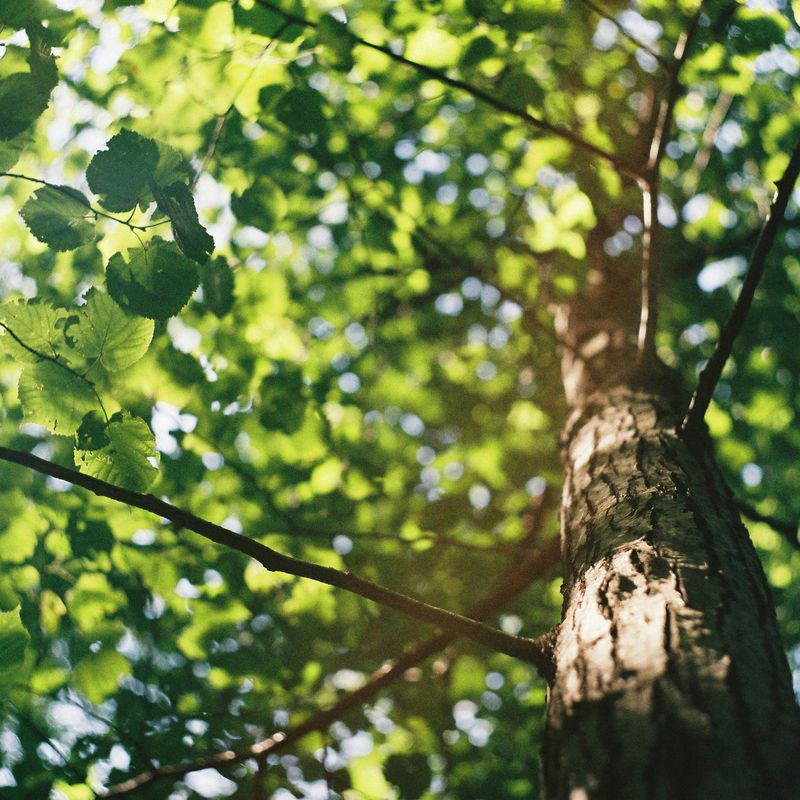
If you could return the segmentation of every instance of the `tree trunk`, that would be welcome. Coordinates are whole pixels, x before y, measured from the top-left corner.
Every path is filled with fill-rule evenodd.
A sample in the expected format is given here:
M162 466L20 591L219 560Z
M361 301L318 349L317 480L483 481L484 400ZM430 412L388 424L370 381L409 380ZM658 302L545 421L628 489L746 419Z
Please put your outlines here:
M688 446L675 432L684 404L666 367L651 364L647 372L635 366L633 287L594 273L581 300L558 311L559 333L565 345L561 368L571 415L563 439L566 478L562 509L562 551L565 572L563 617L554 645L555 676L551 686L542 760L545 799L706 800L800 797L800 722L770 596L759 561L716 466L708 440Z

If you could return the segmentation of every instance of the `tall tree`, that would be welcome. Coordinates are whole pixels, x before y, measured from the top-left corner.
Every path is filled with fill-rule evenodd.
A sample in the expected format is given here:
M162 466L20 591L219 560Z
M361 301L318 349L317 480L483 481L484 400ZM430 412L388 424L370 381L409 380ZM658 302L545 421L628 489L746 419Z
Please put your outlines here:
M796 179L800 170L800 30L786 3L551 0L303 3L264 0L39 0L1 5L0 166L4 182L0 381L3 393L0 609L1 786L7 798L176 797L517 798L788 798L797 793L800 723L786 651L797 661L800 626L797 465L800 363L792 336L800 316Z

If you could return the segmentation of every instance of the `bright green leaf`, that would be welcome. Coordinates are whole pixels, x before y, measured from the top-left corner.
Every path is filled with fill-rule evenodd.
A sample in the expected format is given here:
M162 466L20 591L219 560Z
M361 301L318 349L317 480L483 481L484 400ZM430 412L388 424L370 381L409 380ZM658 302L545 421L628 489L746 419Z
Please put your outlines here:
M114 415L104 431L109 442L98 449L75 450L74 455L75 462L80 471L99 479L134 491L145 492L150 488L157 474L157 469L151 464L151 459L156 459L155 439L146 422L140 418L124 413Z
M91 653L78 662L74 670L75 685L93 703L101 703L115 692L121 679L131 673L131 666L127 659L118 652L108 649L104 649L97 653Z
M45 358L56 357L65 345L64 330L67 313L64 309L55 308L48 303L35 300L24 303L7 304L0 307L0 343L11 356L22 363L35 364Z
M94 290L89 293L86 304L77 311L78 323L69 328L69 334L74 340L76 350L88 359L98 360L108 371L119 371L131 366L139 360L147 351L153 336L154 324L152 320L141 317L133 317L126 313L108 294Z
M281 188L271 179L264 177L260 177L240 196L234 195L231 202L232 210L242 224L250 225L266 232L273 232L286 215L288 208L288 203L285 195Z
M97 406L97 399L89 382L60 364L50 361L43 361L25 368L21 376L19 384L19 397L22 407L24 421L41 425L53 433L60 435L71 435L76 432L85 414Z
M11 686L22 678L25 671L26 649L30 641L30 636L22 623L20 616L20 608L18 607L12 610L0 613L0 693L5 694Z

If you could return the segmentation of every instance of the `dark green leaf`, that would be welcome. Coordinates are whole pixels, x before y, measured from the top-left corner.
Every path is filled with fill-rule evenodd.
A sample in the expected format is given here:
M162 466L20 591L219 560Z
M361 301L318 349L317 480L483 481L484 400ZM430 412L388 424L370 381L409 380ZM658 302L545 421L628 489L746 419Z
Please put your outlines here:
M353 65L353 38L345 24L329 14L325 14L319 21L317 25L317 33L320 41L324 48L324 52L331 64L345 71L349 71Z
M178 245L185 255L201 264L205 263L214 247L213 239L199 221L191 191L187 185L179 182L163 188L153 183L153 192L160 210L170 218L174 237Z
M108 263L106 277L109 294L124 309L133 314L154 319L166 319L176 314L188 301L199 284L198 268L193 261L185 257L174 244L155 238L146 249L134 248L128 251L131 260L127 261L120 253L115 254Z
M322 97L318 92L312 89L290 89L280 100L276 108L277 118L290 129L298 133L320 133L324 130L326 122L322 109Z
M95 155L89 165L86 175L90 190L100 196L104 207L111 211L122 212L133 210L139 200L150 193L149 185L159 164L159 152L156 142L124 128L108 141L106 150L102 150Z
M204 300L206 304L216 316L223 317L232 309L234 301L234 277L231 267L224 258L219 257L207 263L203 271L202 285Z
M81 192L66 186L45 186L35 192L22 208L20 212L27 226L36 239L57 251L72 250L93 240L95 229L93 217L88 201Z
M38 83L30 73L14 73L0 81L0 140L10 140L27 129L45 110L49 102L49 92L42 91Z
M259 177L241 196L233 195L231 203L232 210L241 223L256 227L266 232L272 232L284 218L288 209L288 203L285 195L280 187L271 179L264 177Z
M109 439L106 433L106 424L97 412L92 411L85 415L75 435L76 449L85 451L98 450L104 447L109 443Z

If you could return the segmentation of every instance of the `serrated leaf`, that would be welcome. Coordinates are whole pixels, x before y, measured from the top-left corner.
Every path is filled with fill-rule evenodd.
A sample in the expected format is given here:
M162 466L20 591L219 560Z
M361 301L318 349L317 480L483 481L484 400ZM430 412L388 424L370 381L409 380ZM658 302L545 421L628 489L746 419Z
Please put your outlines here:
M51 187L47 186L36 191L23 206L20 213L28 228L36 239L57 251L63 251L75 249L91 241L94 237L95 227L88 200L81 192L66 186Z
M18 391L24 420L41 425L53 433L60 435L71 435L76 432L84 416L97 405L97 400L90 384L84 379L57 363L50 361L43 361L27 367L21 374Z
M95 154L87 169L86 177L91 191L100 196L102 205L110 211L121 212L133 210L139 200L150 193L149 185L158 166L159 160L159 152L156 142L124 128L107 142L107 148Z
M49 91L42 91L38 81L29 73L13 73L0 81L0 140L6 141L15 137L27 129L45 110L49 102Z
M26 669L26 649L30 640L30 636L22 623L20 616L20 608L18 607L12 610L0 613L0 696L7 693L8 689L15 683L20 680Z
M319 92L312 89L302 89L292 88L282 96L276 107L276 115L279 120L290 129L298 133L320 133L325 129L326 121L322 109L322 97Z
M234 278L232 270L228 263L224 258L219 257L208 262L203 271L202 283L204 302L217 317L223 317L232 309L234 301Z
M178 245L185 255L201 264L205 263L214 248L214 241L199 221L191 191L186 184L178 182L164 188L154 184L153 192L160 210L170 218L174 237Z
M86 304L77 311L78 323L69 327L69 335L73 338L76 350L88 359L97 359L109 371L119 371L131 366L144 356L148 349L153 336L154 322L141 316L133 317L126 312L108 295L96 290L89 292Z
M106 272L107 287L110 295L121 307L133 314L154 319L166 319L178 313L187 302L199 284L199 273L196 264L181 253L174 244L155 238L147 249L135 248L128 251L129 262L118 252L109 261Z
M25 303L9 304L0 306L0 342L5 350L14 358L23 363L32 364L40 362L43 357L55 357L65 347L64 332L64 324L68 313L63 309L55 308L48 303L35 300Z
M148 459L157 457L154 437L146 422L141 418L125 413L114 415L104 431L109 443L98 449L84 450L76 449L74 453L75 464L81 472L121 487L144 493L151 485L157 474L157 470Z
M231 208L238 219L242 224L254 226L266 232L272 232L286 215L288 208L288 203L284 193L278 184L268 178L260 177L240 196L233 196L231 203Z

